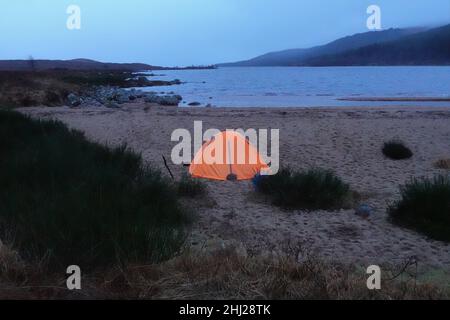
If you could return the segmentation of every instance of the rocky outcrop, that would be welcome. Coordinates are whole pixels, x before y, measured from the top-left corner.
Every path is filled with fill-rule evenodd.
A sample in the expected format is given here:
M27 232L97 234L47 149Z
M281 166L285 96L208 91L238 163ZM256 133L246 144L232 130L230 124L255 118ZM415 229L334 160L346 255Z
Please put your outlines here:
M119 108L120 105L141 100L147 103L152 103L167 106L178 106L182 99L182 97L178 95L159 95L154 92L145 92L141 90L133 89L127 89L105 86L97 87L81 95L70 93L67 97L67 105L71 107L77 107L92 106L96 107L105 106L111 108Z

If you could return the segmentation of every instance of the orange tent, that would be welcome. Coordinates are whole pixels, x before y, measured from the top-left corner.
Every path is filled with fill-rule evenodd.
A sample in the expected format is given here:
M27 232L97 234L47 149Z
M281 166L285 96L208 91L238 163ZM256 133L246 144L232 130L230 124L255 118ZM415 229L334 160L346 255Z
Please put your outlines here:
M255 147L251 145L245 137L234 131L224 131L216 135L209 141L205 143L195 156L189 168L189 172L193 177L217 180L249 180L262 171L268 169L268 165L265 163Z

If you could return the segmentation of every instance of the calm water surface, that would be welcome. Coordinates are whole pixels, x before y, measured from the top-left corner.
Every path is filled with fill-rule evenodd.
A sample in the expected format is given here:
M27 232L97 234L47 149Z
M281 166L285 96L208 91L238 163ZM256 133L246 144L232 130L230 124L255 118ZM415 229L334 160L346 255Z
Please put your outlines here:
M396 98L421 97L450 98L450 67L322 67L318 68L300 67L239 67L237 68L221 68L213 70L189 70L155 71L156 76L150 79L172 80L179 79L185 83L178 86L151 88L145 88L149 91L172 92L183 95L182 107L192 102L198 102L204 105L209 104L222 107L276 107L365 106L404 105L435 106L450 106L450 102L368 102L340 101L339 98L386 97Z

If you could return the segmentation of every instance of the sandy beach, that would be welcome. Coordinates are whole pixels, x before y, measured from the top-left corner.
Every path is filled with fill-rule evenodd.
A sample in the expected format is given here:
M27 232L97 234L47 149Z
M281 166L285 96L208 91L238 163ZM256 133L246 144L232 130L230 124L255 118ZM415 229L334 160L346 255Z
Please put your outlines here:
M256 196L251 182L223 182L207 181L209 198L196 200L196 207L199 217L193 228L189 241L195 245L213 239L240 241L249 253L269 252L283 248L288 241L293 244L300 243L314 253L326 259L369 264L400 263L412 257L416 257L420 265L450 269L450 244L431 240L415 232L392 225L387 219L386 208L399 197L399 186L413 177L432 176L443 171L433 166L438 159L450 157L450 108L424 108L418 107L313 109L287 108L185 108L150 106L136 103L117 109L97 108L49 108L45 107L21 108L21 112L46 119L53 118L63 121L70 127L83 131L89 139L110 145L119 145L125 143L143 156L144 160L166 171L163 165L162 154L170 159L171 149L176 143L170 141L171 134L174 129L183 128L193 131L194 120L202 120L204 128L226 129L230 128L280 129L280 166L301 169L321 167L333 170L356 191L363 197L361 201L375 207L375 214L367 220L355 215L353 209L328 212L283 211L263 199ZM381 149L383 142L395 138L402 139L414 153L414 158L404 161L392 161L384 158ZM171 165L171 169L177 177L187 171L186 167Z

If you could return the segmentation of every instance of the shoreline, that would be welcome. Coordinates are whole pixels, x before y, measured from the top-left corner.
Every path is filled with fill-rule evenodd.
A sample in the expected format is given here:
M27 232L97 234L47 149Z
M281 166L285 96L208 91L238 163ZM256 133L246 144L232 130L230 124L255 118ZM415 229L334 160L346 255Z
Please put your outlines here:
M338 101L346 101L367 102L450 102L450 97L441 98L439 97L345 97L343 98L337 98Z
M186 110L219 110L223 111L227 110L232 111L249 111L253 110L258 112L265 110L269 111L292 110L318 110L322 111L351 110L357 111L372 110L387 110L404 111L413 110L428 111L426 110L435 111L450 111L450 102L448 106L422 106L418 105L410 106L405 105L401 106L396 105L382 106L309 106L295 106L265 107L241 106L237 107L233 106L232 107L222 106L205 107L191 106L178 106L179 109Z

